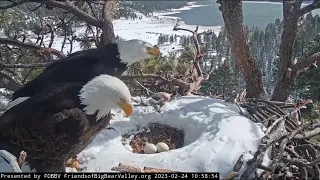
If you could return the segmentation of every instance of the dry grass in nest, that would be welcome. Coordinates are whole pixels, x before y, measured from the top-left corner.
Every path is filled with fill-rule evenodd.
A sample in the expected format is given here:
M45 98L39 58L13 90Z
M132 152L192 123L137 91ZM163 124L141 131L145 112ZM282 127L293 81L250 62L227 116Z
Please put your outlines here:
M143 148L146 143L152 143L156 145L157 143L162 142L166 143L169 147L170 150L177 149L183 147L184 141L184 132L175 128L157 123L149 123L148 128L150 129L143 132L134 135L133 139L130 141L130 145L132 148L134 153L144 154ZM126 136L127 138L131 135L127 134Z

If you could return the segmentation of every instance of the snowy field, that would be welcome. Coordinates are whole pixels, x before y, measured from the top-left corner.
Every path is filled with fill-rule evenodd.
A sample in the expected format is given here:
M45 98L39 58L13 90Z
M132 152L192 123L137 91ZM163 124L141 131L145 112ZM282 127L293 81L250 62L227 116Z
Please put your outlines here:
M223 178L232 171L234 165L241 154L244 154L245 162L251 158L260 143L260 139L264 136L260 124L256 124L245 117L239 115L239 111L238 107L220 100L196 96L185 96L179 99L171 101L164 106L161 113L154 112L153 107L136 106L134 113L130 118L125 118L119 113L110 124L115 130L105 130L99 134L89 146L77 156L85 172L110 172L112 167L118 166L119 163L135 165L141 168L145 166L157 168L164 168L178 171L191 172L220 172ZM137 130L138 127L147 127L148 123L155 122L183 130L185 135L184 140L184 145L182 148L154 154L138 154L131 152L130 144L123 144L123 140L122 135ZM0 166L1 172L10 170L10 166L2 160ZM67 168L67 172L74 172L76 169ZM27 167L23 167L23 171L29 171ZM264 164L268 163L267 155Z

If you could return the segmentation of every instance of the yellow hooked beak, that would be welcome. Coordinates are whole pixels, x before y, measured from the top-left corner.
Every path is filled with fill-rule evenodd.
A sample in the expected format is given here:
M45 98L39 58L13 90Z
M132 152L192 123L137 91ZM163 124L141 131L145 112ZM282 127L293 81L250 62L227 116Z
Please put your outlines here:
M154 47L150 48L152 47L148 47L146 48L148 53L154 56L159 56L161 53L159 49L159 47L155 46Z
M133 105L131 104L129 104L119 101L118 104L123 111L125 112L127 118L128 117L133 113Z

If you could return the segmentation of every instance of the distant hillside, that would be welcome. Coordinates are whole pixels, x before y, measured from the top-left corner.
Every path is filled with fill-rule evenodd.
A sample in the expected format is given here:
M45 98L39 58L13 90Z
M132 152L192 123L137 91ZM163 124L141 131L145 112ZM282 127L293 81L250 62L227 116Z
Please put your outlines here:
M136 10L145 14L151 13L157 11L163 11L173 9L182 8L180 7L186 6L188 1L163 1L153 0L149 1L143 0L145 1L120 1L120 4L124 7L129 8L127 9L132 9Z

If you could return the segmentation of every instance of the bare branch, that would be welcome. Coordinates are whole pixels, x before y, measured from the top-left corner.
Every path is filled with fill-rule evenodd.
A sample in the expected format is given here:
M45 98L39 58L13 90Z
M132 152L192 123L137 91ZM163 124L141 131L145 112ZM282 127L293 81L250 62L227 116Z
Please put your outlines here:
M22 5L23 4L27 2L23 0L22 0L18 2L13 2L10 4L6 6L0 6L0 10L4 10L12 8L16 6Z
M11 39L5 38L0 38L0 44L4 44L16 46L23 48L35 50L40 53L45 53L52 54L56 56L61 59L66 57L66 55L65 55L61 52L52 48L46 48L42 47L32 44L23 43L19 41Z
M5 64L1 62L0 63L0 69L13 68L37 68L46 67L51 64L51 62L49 63L40 63L24 64Z
M302 8L298 11L298 16L302 16L307 13L311 12L313 10L320 8L320 1L318 0L314 0L313 3L310 4Z
M151 78L156 79L164 81L164 82L172 85L176 85L183 88L184 89L191 89L191 83L188 83L182 80L176 79L175 78L171 80L169 80L163 77L152 74L142 74L144 75L140 75L124 76L126 75L121 76L121 79L126 80L130 79L134 79Z
M98 18L97 14L95 12L94 8L92 6L91 2L86 1L86 2L89 7L91 12L95 18Z
M84 21L89 24L97 27L102 28L102 23L97 19L93 17L89 14L83 11L77 7L71 4L70 1L66 1L48 0L30 0L30 2L36 2L44 4L51 6L60 8L68 11L71 13L72 13L77 16Z
M201 53L201 49L199 44L197 30L198 32L198 26L195 27L197 28L193 31L192 31L188 29L182 28L180 28L176 26L172 29L175 31L179 31L179 30L183 31L187 31L192 33L193 35L193 40L196 48L197 54L194 60L194 62L193 62L195 67L198 74L198 76L202 76L202 70L200 66L200 62L203 58L205 54L203 54Z
M46 24L49 29L50 34L51 36L50 37L50 41L48 47L49 48L51 48L53 44L54 38L55 38L54 31L52 25L48 24Z
M294 65L292 69L292 70L296 72L300 71L304 71L308 69L310 66L311 65L316 62L320 61L320 52L316 52L318 53L315 53L305 59L301 60Z

